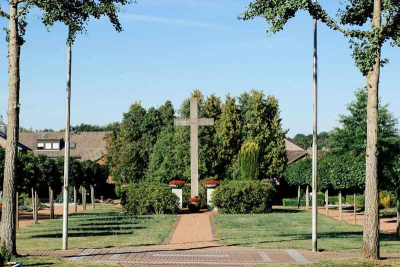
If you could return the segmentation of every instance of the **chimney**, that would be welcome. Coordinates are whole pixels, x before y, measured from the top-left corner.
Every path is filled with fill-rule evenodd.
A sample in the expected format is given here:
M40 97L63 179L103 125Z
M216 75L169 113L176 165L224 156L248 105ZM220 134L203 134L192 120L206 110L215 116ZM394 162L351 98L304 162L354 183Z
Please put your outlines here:
M3 121L3 116L0 115L0 134L4 135L5 136L6 136L7 128L7 127Z

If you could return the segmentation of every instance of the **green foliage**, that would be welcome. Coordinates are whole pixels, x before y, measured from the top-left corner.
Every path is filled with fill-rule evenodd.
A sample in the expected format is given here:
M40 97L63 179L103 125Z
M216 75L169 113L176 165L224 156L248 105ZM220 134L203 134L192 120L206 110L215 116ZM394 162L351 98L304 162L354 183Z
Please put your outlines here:
M307 135L303 134L297 134L292 138L288 139L302 148L305 149L312 147L313 139L313 135L311 134ZM322 132L318 134L318 143L317 141L318 148L327 148L329 145L329 133L325 132Z
M239 153L238 158L240 170L240 173L241 179L245 179L256 180L259 178L258 172L259 150L259 146L254 142L246 142L242 147Z
M297 198L287 198L282 200L283 206L288 207L296 207L298 206L298 202ZM324 200L318 199L318 206L324 206L325 203ZM301 200L300 202L300 206L303 207L307 206L306 205L306 200ZM310 197L309 205L311 206L312 205L312 201Z
M0 249L0 264L3 265L10 261L11 259L11 255L10 250L9 252L6 246L4 241Z
M395 199L392 193L388 191L381 191L379 194L379 204L381 208L390 208L395 206Z
M299 161L291 164L287 167L284 178L289 185L298 186L311 185L312 173L312 163L310 158L305 158L307 159L301 160Z
M119 122L113 122L115 123L110 123L106 125L102 126L87 124L82 123L82 124L75 126L72 127L73 131L80 132L102 132L106 131L115 132L119 130L120 124Z
M287 0L273 1L255 0L249 4L247 9L239 18L245 20L253 19L256 17L263 17L268 23L270 27L267 33L274 34L282 30L287 22L296 15L298 11L306 11L313 17L325 24L332 29L340 31L344 36L349 38L351 47L353 50L353 57L357 66L364 76L372 70L378 55L380 49L385 42L389 42L393 46L400 46L400 13L398 0L383 1L381 15L385 19L381 27L374 26L371 22L373 15L373 5L374 1L368 0L355 0L337 1L337 12L336 17L338 17L339 23L329 16L320 3L315 2L311 0ZM386 60L381 60L382 65L388 62Z
M256 181L246 180L248 181L231 181L222 183L214 192L212 198L212 202L218 209L220 213L267 213L271 211L272 205L272 200L276 192L275 188L272 185L263 183Z
M329 196L328 199L328 204L337 205L339 204L339 197L337 196ZM342 198L342 203L346 203L346 199L343 195Z
M169 186L164 184L144 182L139 183L127 185L122 188L121 199L121 204L128 212L132 214L143 215L156 213L157 214L170 214L177 213L179 209L179 200L177 196L173 194Z
M165 106L160 107L159 109L151 108L147 110L142 107L140 103L136 103L132 105L127 113L124 113L122 122L118 132L110 136L107 141L108 155L108 163L113 171L112 174L117 187L134 182L142 181L145 177L145 173L149 166L150 156L159 134L165 127L172 125L172 119L169 123L167 118L172 112L170 102L167 102ZM168 124L163 125L168 122Z
M358 195L357 193L356 198L356 209L364 209L365 205L365 196L363 195ZM354 203L354 198L353 194L351 194L346 196L346 203L353 205Z
M342 152L351 152L357 155L365 155L366 148L367 126L367 99L368 97L366 88L356 90L355 95L356 99L347 105L348 115L339 115L339 121L342 125L342 128L335 128L330 137L330 146L332 149L339 150ZM388 105L379 105L378 146L381 152L384 150L387 143L391 138L396 137L398 133L397 126L398 120L388 109Z
M287 163L287 156L285 142L285 133L282 129L279 107L277 99L272 96L265 98L264 93L260 91L253 90L249 93L243 93L239 98L239 108L241 113L242 123L242 142L250 141L258 144L260 151L260 161L259 172L260 178L279 178L283 177Z
M74 201L74 191L73 186L69 186L68 189L68 203L73 203ZM56 197L54 201L56 203L63 203L63 190L61 190L61 191ZM78 204L80 202L79 197L77 200Z

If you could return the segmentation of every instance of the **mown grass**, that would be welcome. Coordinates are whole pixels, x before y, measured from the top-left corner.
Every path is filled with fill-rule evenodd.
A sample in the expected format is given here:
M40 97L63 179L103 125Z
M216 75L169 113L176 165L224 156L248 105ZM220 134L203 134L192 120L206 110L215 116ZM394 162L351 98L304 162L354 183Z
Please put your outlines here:
M338 260L322 260L312 264L283 264L273 265L276 267L303 267L307 266L318 267L376 267L389 267L400 266L400 259L390 259L377 261L373 261L360 259L340 259ZM257 267L268 267L272 265L270 265L257 265Z
M99 206L95 209L80 213L70 215L69 220L69 248L82 248L140 246L154 245L159 244L167 237L170 230L176 219L176 216L168 215L136 216L125 214L120 208ZM62 218L52 220L48 220L37 225L31 225L17 231L17 250L54 250L61 249L62 243Z
M311 212L286 209L274 209L272 214L227 215L223 214L216 214L214 220L216 224L218 237L221 243L228 245L247 246L261 248L302 249L311 250ZM319 213L318 218L318 249L326 251L357 251L361 249L362 243L363 228L358 225L352 225L346 222L341 222L325 216ZM400 252L400 239L395 237L395 235L381 234L381 252Z
M40 266L47 267L45 266L52 267L54 266L59 267L116 267L120 266L116 264L98 263L78 262L74 261L63 260L59 258L55 257L46 257L31 256L27 257L20 257L12 260L15 261L22 262L23 266Z

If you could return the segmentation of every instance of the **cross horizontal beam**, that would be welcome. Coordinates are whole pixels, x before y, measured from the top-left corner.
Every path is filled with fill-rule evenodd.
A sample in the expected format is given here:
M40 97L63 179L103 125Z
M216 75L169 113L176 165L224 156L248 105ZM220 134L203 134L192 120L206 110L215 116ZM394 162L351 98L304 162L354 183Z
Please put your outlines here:
M214 119L212 118L198 118L186 119L176 118L178 119L174 119L174 126L213 126L214 124Z

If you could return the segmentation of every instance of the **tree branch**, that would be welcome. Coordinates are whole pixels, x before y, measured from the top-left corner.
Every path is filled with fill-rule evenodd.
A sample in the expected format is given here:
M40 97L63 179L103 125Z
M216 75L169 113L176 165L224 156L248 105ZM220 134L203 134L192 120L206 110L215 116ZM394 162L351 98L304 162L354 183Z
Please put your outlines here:
M0 4L0 17L2 17L8 19L9 19L10 15L9 17L9 14L4 11L3 10Z
M21 7L16 15L16 18L18 18L25 13L28 8L29 8L28 4L25 4L25 5ZM22 0L21 2L23 2Z
M393 15L393 11L391 12L387 15L386 20L379 33L379 37L381 38L382 36L388 28L389 26L390 21Z

